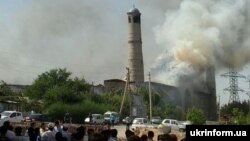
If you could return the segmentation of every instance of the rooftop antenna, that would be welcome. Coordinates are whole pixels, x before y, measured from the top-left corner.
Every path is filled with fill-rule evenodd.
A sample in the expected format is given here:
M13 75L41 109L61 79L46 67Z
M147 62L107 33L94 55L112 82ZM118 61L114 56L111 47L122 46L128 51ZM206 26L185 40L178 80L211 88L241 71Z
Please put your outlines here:
M132 0L133 9L134 7L135 9L135 4L134 0Z

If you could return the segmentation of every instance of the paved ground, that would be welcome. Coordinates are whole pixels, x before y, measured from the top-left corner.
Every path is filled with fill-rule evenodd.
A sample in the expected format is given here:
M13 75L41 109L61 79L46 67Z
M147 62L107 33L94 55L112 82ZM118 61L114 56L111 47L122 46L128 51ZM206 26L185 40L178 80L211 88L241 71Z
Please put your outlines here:
M140 131L134 131L140 136L143 134L148 134L146 133L150 130L154 132L155 134L154 140L157 140L157 136L161 134L162 134L164 133L160 131L160 130L152 128L147 128L149 129L140 129ZM118 126L113 127L118 130L118 138L120 138L122 140L126 139L125 138L125 136L126 126L122 125L118 125ZM181 132L183 133L176 131L172 131L171 134L175 134L177 136L178 140L179 141L184 137L185 137L185 133Z

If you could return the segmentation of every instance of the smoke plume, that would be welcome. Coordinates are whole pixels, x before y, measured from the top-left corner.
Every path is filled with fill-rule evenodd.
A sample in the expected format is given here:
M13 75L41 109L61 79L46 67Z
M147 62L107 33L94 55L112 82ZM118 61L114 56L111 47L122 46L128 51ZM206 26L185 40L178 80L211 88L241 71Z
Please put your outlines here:
M157 43L161 45L165 50L157 59L153 69L154 75L160 81L171 84L176 85L184 78L188 80L193 80L200 77L208 67L212 66L218 69L230 66L240 69L250 62L250 41L249 43L250 35L249 14L247 10L249 5L246 0L213 0L205 2L197 0L184 0L177 10L170 10L166 12L166 17L164 22L155 28L156 38Z

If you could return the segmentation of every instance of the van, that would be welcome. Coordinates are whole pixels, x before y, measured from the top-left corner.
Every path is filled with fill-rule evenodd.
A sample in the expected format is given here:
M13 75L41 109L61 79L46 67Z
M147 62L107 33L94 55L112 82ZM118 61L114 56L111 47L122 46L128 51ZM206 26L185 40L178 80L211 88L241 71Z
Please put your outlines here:
M97 124L103 124L104 123L104 119L102 114L92 114L92 123ZM88 116L86 119L85 117L85 123L90 123L90 120Z
M114 124L118 124L119 122L119 114L116 112L112 111L108 111L104 113L104 117L105 123L110 123L111 115L114 115L115 117L115 119Z
M14 122L22 122L24 120L22 112L16 111L2 111L4 112L0 113L1 118L0 119L0 126L2 126L5 121Z

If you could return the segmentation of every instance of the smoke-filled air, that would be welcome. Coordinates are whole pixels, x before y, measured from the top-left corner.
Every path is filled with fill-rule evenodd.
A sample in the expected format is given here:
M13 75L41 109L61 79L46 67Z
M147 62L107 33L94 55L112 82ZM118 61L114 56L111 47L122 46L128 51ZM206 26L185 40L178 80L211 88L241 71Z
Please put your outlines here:
M101 83L106 79L111 79L116 78L121 79L125 77L126 73L128 49L127 51L128 31L127 11L133 6L133 1L104 0L74 0L74 2L67 0L13 0L13 2L7 1L0 1L0 76L3 81L14 84L31 84L36 77L40 74L51 69L58 68L65 68L78 77L85 77L88 82L94 81L95 84ZM205 68L211 65L218 69L226 67L230 65L240 69L249 62L250 47L249 46L250 42L249 37L250 33L249 22L248 0L159 0L155 1L149 0L134 0L135 6L141 11L142 45L143 52L145 79L149 70L152 75L152 80L159 81L169 84L178 82L179 78L199 76Z
M248 12L249 5L247 0L210 0L205 2L198 0L184 0L180 5L178 9L172 10L168 10L166 13L164 22L155 27L156 40L159 45L164 48L164 52L157 58L153 68L153 73L156 79L165 83L176 85L179 85L181 78L192 80L201 76L200 75L204 73L204 70L211 66L218 70L222 68L232 67L241 70L250 60L250 37L249 10Z

